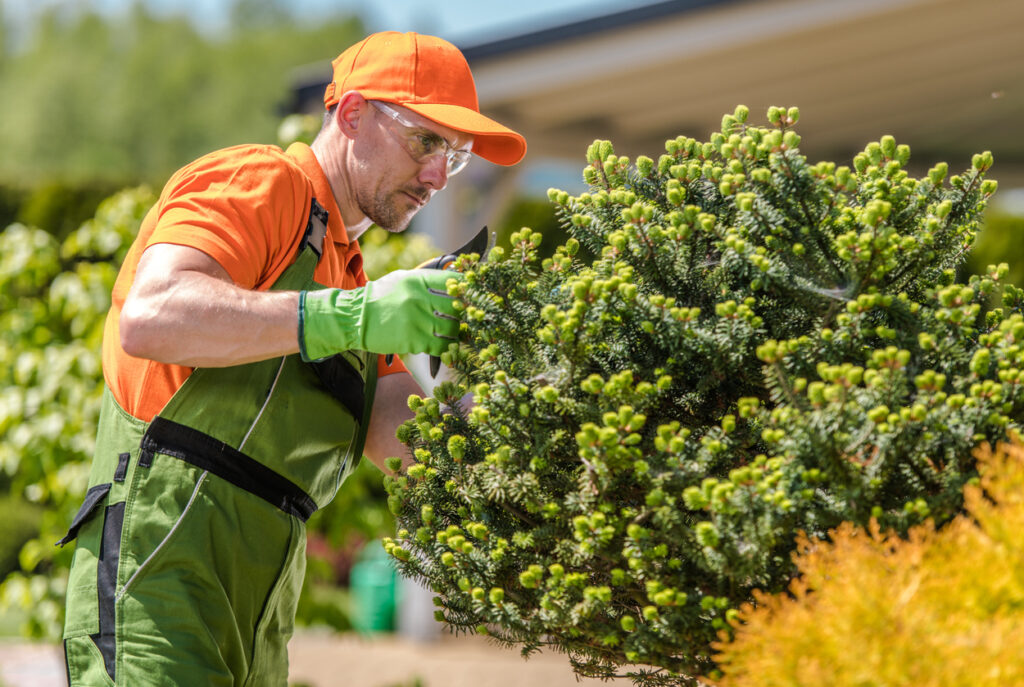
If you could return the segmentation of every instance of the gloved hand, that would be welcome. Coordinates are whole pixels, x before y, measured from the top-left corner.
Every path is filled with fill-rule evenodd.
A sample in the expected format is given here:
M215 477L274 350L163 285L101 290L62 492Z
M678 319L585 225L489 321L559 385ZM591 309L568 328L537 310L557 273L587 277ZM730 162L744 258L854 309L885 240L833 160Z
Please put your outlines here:
M307 362L352 349L384 354L428 353L439 356L457 338L459 323L453 307L453 298L447 295L446 283L449 278L462 278L460 273L444 270L397 270L362 287L349 290L327 289L300 293L298 338L301 356Z

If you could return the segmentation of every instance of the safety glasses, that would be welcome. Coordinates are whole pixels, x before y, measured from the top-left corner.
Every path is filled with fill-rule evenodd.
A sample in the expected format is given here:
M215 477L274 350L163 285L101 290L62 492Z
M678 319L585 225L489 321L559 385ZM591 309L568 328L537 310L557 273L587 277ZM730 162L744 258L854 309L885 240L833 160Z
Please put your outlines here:
M415 161L423 163L436 156L444 156L446 160L446 172L449 177L455 175L467 165L472 155L469 151L455 149L440 135L407 119L397 110L381 101L371 100L370 103L379 111L393 120L394 124L387 122L388 128ZM396 123L399 128L395 128Z

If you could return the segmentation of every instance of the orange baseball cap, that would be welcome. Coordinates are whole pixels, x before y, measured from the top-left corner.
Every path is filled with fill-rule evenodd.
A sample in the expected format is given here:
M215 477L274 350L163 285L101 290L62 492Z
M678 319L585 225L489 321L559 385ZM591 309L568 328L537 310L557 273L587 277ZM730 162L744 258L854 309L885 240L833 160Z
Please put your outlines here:
M382 32L371 35L346 50L333 61L333 81L327 86L324 96L325 107L330 108L348 91L359 91L366 99L385 101L400 105L442 125L474 136L473 153L496 164L513 166L525 156L526 142L522 135L480 114L475 85L469 66L459 49L443 39L415 33Z

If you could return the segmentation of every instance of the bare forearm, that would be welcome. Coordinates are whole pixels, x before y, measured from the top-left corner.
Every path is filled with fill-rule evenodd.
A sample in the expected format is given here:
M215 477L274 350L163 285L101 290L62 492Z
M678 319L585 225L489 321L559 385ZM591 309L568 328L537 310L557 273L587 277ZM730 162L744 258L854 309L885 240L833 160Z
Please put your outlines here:
M404 421L413 417L413 413L409 410L407 400L409 395L422 393L409 374L400 373L385 376L378 381L377 389L364 453L381 471L386 471L385 462L388 457L397 456L403 459L403 469L412 464L413 460L408 448L395 437L398 426Z
M401 458L403 471L415 462L409 448L397 439L396 434L397 428L405 421L414 417L414 413L408 408L408 399L410 395L424 396L424 392L409 374L392 374L379 380L364 453L381 471L387 471L385 463L388 457L397 456ZM474 406L474 396L472 392L468 392L459 402L465 411Z
M131 355L178 365L215 367L241 364L297 352L297 292L263 292L244 289L232 283L222 268L175 246L154 246L144 254L136 280L121 312L120 328L122 348ZM167 261L174 263L175 269L164 269Z

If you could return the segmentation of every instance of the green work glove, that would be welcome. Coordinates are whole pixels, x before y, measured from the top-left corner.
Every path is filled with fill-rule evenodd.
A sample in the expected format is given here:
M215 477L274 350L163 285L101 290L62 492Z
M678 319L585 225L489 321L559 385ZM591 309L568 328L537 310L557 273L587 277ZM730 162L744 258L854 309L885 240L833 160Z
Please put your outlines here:
M302 359L306 361L316 360L350 349L386 354L427 353L439 356L457 336L460 324L453 307L454 299L447 295L446 282L452 278L461 278L461 274L453 271L423 269L394 271L361 287L349 290L327 289L300 293L298 338Z

